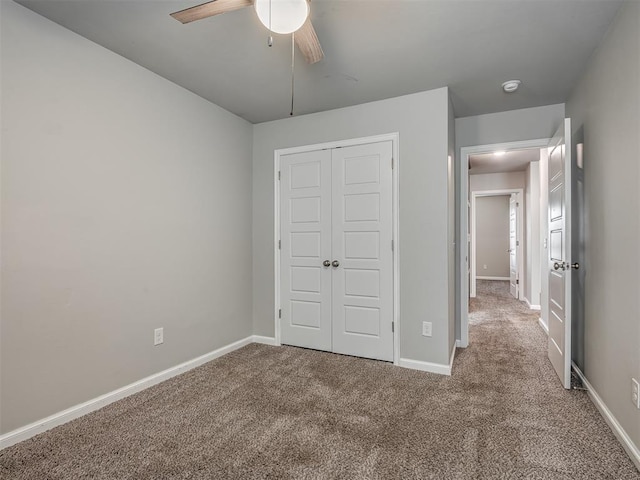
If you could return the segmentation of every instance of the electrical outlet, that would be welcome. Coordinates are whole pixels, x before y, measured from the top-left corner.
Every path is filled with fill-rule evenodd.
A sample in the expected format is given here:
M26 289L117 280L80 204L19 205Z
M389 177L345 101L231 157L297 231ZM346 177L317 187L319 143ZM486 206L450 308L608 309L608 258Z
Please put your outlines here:
M485 270L487 270L487 266L485 263L483 266L484 271Z
M162 327L154 330L154 347L163 343L163 329Z
M636 379L632 378L632 401L636 408L640 410L640 385L638 381Z
M422 325L422 335L427 337L431 337L432 335L432 323L430 322L423 322Z

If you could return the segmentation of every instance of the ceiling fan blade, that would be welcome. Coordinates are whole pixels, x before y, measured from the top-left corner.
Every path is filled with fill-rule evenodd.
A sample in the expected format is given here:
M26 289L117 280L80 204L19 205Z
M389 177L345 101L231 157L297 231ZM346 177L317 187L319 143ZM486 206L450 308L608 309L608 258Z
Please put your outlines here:
M316 33L310 19L307 19L301 28L295 32L295 42L308 63L313 64L318 62L323 59L324 55Z
M205 3L176 12L169 14L174 18L184 24L216 15L225 13L249 6L253 4L253 0L214 0L209 2Z

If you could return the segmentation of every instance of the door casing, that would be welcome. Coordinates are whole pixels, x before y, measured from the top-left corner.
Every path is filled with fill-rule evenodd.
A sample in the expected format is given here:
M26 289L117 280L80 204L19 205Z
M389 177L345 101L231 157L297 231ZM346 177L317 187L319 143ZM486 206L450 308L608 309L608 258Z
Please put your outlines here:
M393 261L393 321L394 325L393 346L394 350L393 359L394 365L398 365L400 358L400 331L401 333L399 302L399 190L399 168L400 164L399 151L399 132L392 133L309 145L274 150L274 203L273 207L274 215L274 270L275 274L274 305L275 345L281 346L281 334L279 313L281 307L280 303L281 293L280 250L279 246L280 236L280 183L279 179L280 165L280 157L284 155L318 150L339 148L386 141L391 141L393 162L392 175L392 223L393 245L392 257Z
M521 280L524 276L524 260L523 256L524 238L524 230L523 226L524 212L523 207L524 189L503 189L476 191L472 192L471 197L471 232L470 265L471 275L469 296L472 298L476 297L477 274L476 257L476 244L477 240L476 223L476 212L477 208L476 203L478 197L499 196L504 196L512 194L517 194L519 203L518 210L518 230L517 237L519 244L517 248L518 276ZM520 284L519 295L519 299L523 298L521 292L522 284Z
M456 292L459 302L459 310L460 338L456 340L456 346L466 348L469 344L469 295L470 291L468 281L470 262L470 255L468 251L470 239L469 224L469 210L468 206L470 202L469 193L469 156L475 154L491 153L497 151L513 150L533 148L547 148L550 138L528 140L460 147L460 174L456 187L460 193L458 197L459 204L458 234L455 242L460 246L458 250L458 274L455 283L460 286Z

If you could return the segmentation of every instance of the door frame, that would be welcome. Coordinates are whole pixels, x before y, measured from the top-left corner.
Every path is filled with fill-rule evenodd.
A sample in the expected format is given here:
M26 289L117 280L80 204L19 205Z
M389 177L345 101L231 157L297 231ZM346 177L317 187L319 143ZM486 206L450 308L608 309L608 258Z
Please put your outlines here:
M532 148L547 148L551 138L537 139L460 147L460 179L457 185L460 189L459 204L459 222L458 227L459 237L456 241L460 247L458 251L458 273L460 284L459 298L460 324L460 338L456 342L459 347L465 348L469 345L468 325L469 319L468 315L469 301L469 260L467 251L470 246L470 234L468 225L470 200L469 195L469 156L473 154L489 153L504 150L514 150Z
M398 366L400 358L400 334L401 328L400 324L399 281L399 190L399 169L400 165L399 150L399 132L393 133L300 146L278 149L274 150L274 168L273 172L274 194L274 268L275 275L274 304L275 345L281 346L281 333L279 313L281 306L281 293L280 250L279 246L280 236L280 183L279 179L280 165L280 159L282 155L329 149L340 148L388 141L392 141L392 235L393 249L392 253L393 291L393 323L394 327L393 336L393 364Z
M476 298L477 283L476 248L477 237L476 226L476 202L478 197L503 196L512 194L516 194L518 203L517 212L517 239L518 243L516 252L518 267L518 279L524 278L523 251L524 244L523 241L523 205L524 191L521 187L520 189L503 189L476 191L471 193L471 233L470 266L471 276L469 298ZM519 285L518 292L518 300L522 300L523 296L522 291L522 285Z

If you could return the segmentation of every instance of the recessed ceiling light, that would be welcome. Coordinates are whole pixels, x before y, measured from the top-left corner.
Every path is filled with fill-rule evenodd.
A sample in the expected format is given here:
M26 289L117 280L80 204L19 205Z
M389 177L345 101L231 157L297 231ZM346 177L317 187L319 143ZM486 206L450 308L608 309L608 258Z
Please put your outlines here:
M504 156L507 153L504 151L497 151L493 153L495 154L494 155L498 157Z
M512 93L516 91L519 87L522 81L518 80L510 80L503 83L502 87L505 93Z

